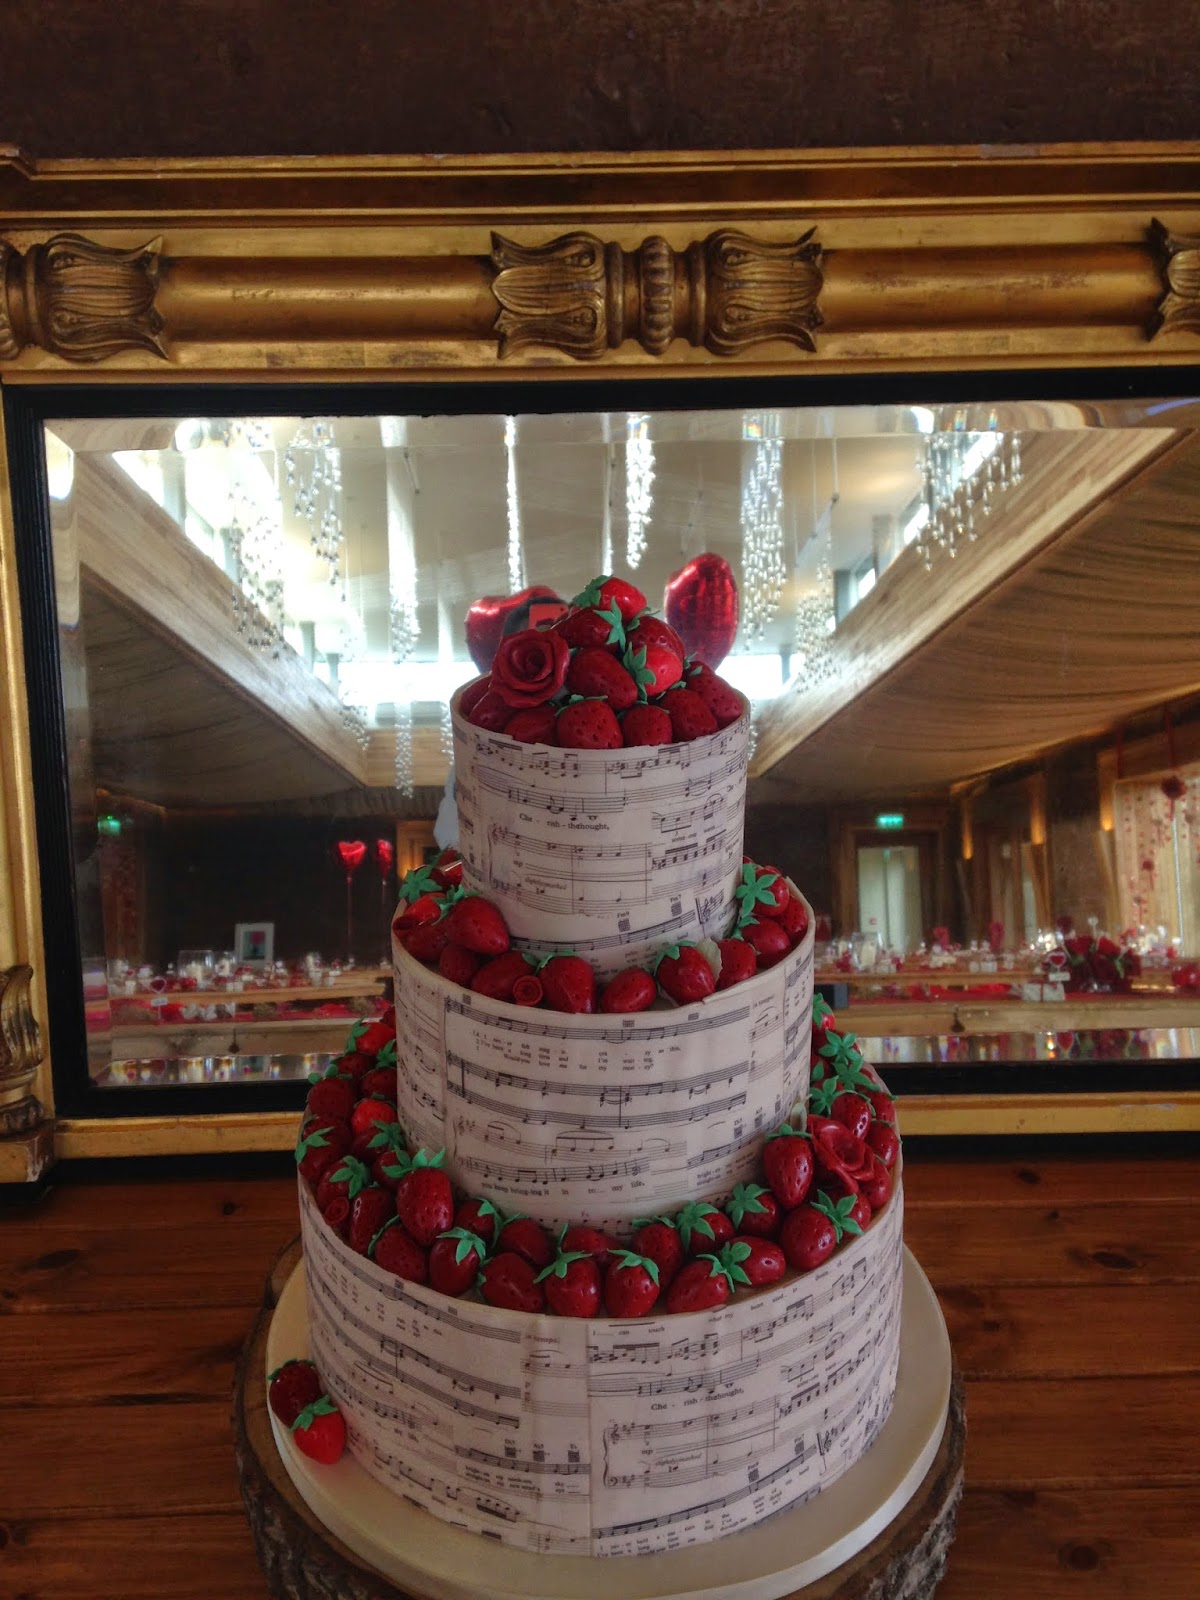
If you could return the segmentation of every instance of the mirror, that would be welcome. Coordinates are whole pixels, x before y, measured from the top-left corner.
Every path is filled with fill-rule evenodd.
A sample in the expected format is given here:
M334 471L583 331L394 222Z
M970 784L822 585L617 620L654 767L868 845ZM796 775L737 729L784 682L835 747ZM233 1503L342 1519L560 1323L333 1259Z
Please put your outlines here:
M250 1083L318 1071L387 992L388 922L401 876L450 838L448 697L479 670L486 628L466 629L471 602L540 585L567 599L598 571L629 576L660 609L665 591L699 596L698 557L720 557L736 583L741 615L721 672L753 701L755 732L745 848L796 879L819 917L819 978L881 1066L920 1070L1200 1056L1200 401L1162 401L424 416L55 417L45 438L90 1077L95 1085ZM705 592L709 627L730 627L728 604Z

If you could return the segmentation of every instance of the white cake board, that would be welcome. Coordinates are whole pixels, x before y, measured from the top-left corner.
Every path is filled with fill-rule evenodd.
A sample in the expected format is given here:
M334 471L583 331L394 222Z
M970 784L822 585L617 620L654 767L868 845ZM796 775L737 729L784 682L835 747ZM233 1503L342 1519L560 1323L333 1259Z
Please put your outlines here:
M896 1518L920 1486L938 1450L947 1418L951 1379L951 1347L938 1302L918 1263L906 1248L898 1387L891 1415L871 1450L833 1485L813 1499L744 1531L686 1549L647 1556L600 1558L538 1554L509 1547L454 1528L383 1487L348 1456L332 1467L317 1465L304 1457L272 1414L271 1424L284 1466L301 1497L324 1526L359 1558L399 1587L436 1600L780 1600L853 1558ZM291 1274L274 1312L268 1336L266 1372L309 1351L303 1262Z

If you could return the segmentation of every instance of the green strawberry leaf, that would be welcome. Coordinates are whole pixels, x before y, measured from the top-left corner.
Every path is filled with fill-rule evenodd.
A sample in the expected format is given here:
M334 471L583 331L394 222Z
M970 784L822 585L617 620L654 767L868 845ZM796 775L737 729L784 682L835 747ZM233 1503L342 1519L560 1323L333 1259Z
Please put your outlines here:
M602 588L605 583L610 581L611 575L601 575L592 579L584 589L569 602L570 606L576 608L597 608L602 598Z
M851 1214L857 1197L851 1195L834 1202L825 1191L819 1191L817 1199L812 1202L813 1209L826 1216L833 1224L837 1241L841 1242L846 1233L861 1234L862 1230L861 1226Z
M658 1264L653 1260L629 1250L618 1250L613 1253L613 1259L618 1262L621 1268L633 1269L640 1266L651 1279L657 1288L660 1283L660 1272Z
M290 1431L294 1433L307 1430L319 1416L337 1415L338 1407L328 1395L322 1395L302 1410L290 1426Z
M331 1174L335 1182L346 1182L348 1186L348 1198L353 1199L368 1185L370 1178L370 1171L361 1160L352 1156L346 1156L339 1167Z
M376 1122L374 1125L377 1130L368 1143L368 1148L382 1151L389 1150L397 1154L406 1154L404 1132L399 1123L390 1123Z
M739 1228L746 1214L763 1214L767 1209L759 1198L768 1191L763 1185L741 1183L736 1185L725 1208L735 1226Z
M792 1127L789 1123L785 1122L776 1130L768 1135L765 1142L769 1142L775 1139L783 1137L803 1137L802 1131Z
M455 1263L461 1265L473 1249L477 1254L481 1263L487 1258L487 1245L481 1237L464 1227L455 1227L437 1236L441 1238L458 1240L455 1251Z
M600 618L609 624L610 631L607 643L624 649L626 645L626 637L625 626L617 601L613 599L606 608L598 606L594 608Z
M821 994L815 993L813 1002L812 1015L814 1024L820 1024L825 1018L833 1016L833 1011Z
M319 1127L311 1133L300 1138L294 1150L294 1157L297 1164L301 1163L306 1155L313 1149L324 1148L328 1146L329 1141L326 1131Z
M413 1157L411 1163L411 1168L440 1168L444 1165L445 1152L444 1148L431 1156L424 1148L420 1148Z
M810 1108L819 1114L827 1117L831 1115L833 1103L840 1091L839 1081L834 1077L811 1086L809 1096Z
M397 1043L396 1039L390 1039L378 1053L375 1059L376 1068L383 1067L389 1067L397 1065Z
M559 1254L553 1262L536 1275L535 1282L539 1283L551 1276L565 1279L568 1268L575 1261L589 1259L587 1252L567 1252Z
M686 1249L689 1248L693 1232L710 1239L716 1238L707 1217L719 1214L716 1207L706 1202L694 1201L685 1205L678 1214L675 1220L675 1224Z
M402 900L411 905L423 894L440 895L441 889L429 866L422 866L407 873L401 883L399 893Z

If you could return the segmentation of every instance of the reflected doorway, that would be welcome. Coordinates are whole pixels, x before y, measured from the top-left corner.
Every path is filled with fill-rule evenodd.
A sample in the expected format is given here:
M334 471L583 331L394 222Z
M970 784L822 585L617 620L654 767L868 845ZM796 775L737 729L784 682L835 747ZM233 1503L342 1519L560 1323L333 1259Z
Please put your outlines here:
M920 850L916 845L859 846L857 852L859 911L858 926L866 934L875 934L882 949L903 952L914 949L923 938Z

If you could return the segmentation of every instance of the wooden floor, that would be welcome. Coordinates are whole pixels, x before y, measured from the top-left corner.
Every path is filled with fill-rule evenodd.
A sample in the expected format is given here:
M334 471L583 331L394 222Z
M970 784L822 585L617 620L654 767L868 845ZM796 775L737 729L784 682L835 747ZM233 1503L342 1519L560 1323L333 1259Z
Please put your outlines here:
M907 1238L939 1292L968 1389L967 1489L941 1600L1195 1600L1200 1593L1200 1165L1174 1155L1154 1159L914 1160L906 1170ZM21 1600L267 1600L236 1493L229 1413L233 1365L274 1255L296 1230L295 1188L286 1178L70 1182L0 1221L0 1595Z

